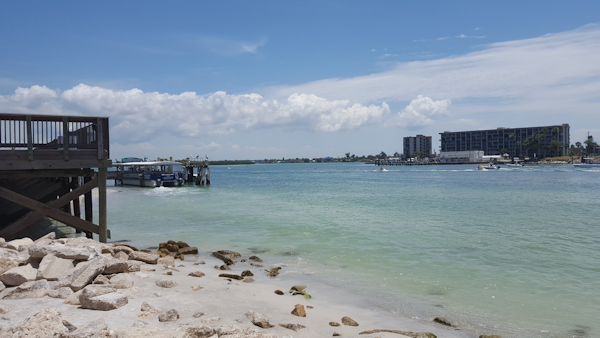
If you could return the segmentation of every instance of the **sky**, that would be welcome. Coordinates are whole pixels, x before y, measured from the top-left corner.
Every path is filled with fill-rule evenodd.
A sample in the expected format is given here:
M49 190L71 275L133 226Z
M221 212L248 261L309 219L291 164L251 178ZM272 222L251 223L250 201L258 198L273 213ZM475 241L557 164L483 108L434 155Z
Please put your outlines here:
M571 124L571 143L584 141L589 133L600 138L600 1L248 1L201 2L197 1L0 1L0 112L11 113L110 116L111 158L136 157L208 157L212 159L269 159L358 155L401 152L403 137L421 134L433 137L434 151L439 152L439 132L450 131Z

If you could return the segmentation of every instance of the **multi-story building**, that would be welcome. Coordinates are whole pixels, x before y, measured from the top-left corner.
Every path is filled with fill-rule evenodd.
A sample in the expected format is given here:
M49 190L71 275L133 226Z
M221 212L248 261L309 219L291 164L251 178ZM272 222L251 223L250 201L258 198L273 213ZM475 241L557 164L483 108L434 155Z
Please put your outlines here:
M453 132L447 131L440 133L441 151L446 152L481 150L487 155L501 155L502 150L506 152L511 156L531 156L534 154L540 158L549 155L554 154L558 155L567 153L570 143L570 129L569 124L520 128L500 128L488 130L484 130ZM529 142L529 148L526 140L534 134L543 136ZM560 145L555 142L551 145L551 141L558 141Z
M426 157L430 157L432 153L432 137L430 136L418 135L414 137L403 137L403 153L405 157L410 157L413 153L418 152L424 153Z

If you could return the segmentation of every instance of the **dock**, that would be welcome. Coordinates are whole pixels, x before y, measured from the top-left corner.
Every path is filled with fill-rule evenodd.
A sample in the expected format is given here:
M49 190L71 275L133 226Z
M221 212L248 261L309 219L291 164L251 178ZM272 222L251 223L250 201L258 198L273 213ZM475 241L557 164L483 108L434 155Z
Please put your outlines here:
M106 194L107 170L113 163L109 159L109 117L70 116L56 115L29 115L0 113L0 236L10 240L18 233L26 229L45 217L51 218L70 226L92 238L97 233L100 242L106 242L110 235L107 225ZM93 204L91 190L98 187L98 224L93 223ZM83 215L80 201L83 195Z

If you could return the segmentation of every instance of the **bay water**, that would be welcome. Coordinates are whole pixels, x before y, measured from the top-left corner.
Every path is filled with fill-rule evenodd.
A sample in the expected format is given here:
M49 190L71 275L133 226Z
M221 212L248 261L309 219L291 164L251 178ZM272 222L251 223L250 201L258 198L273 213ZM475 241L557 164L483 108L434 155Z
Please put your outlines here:
M600 337L600 169L577 169L570 165L544 165L477 171L475 165L394 166L382 173L375 166L358 163L308 163L304 164L266 164L211 167L211 187L190 185L170 188L144 188L125 186L108 186L108 225L114 240L128 240L140 248L155 246L168 239L183 240L207 253L215 250L230 249L246 255L257 254L267 262L276 262L284 266L283 274L295 274L315 283L341 290L361 299L374 308L423 321L430 321L436 316L444 316L467 332L491 332L505 337Z

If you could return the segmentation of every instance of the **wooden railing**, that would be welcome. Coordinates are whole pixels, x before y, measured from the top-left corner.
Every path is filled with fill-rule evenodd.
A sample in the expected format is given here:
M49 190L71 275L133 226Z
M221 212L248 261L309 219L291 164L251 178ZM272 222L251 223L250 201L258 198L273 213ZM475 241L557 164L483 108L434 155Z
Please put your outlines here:
M97 160L107 160L109 156L109 126L107 117L68 116L46 115L28 115L0 113L0 150L27 150L27 160L33 161L37 150L51 150L62 151L62 160L69 161L71 152L79 150L87 150L86 153L97 153Z

